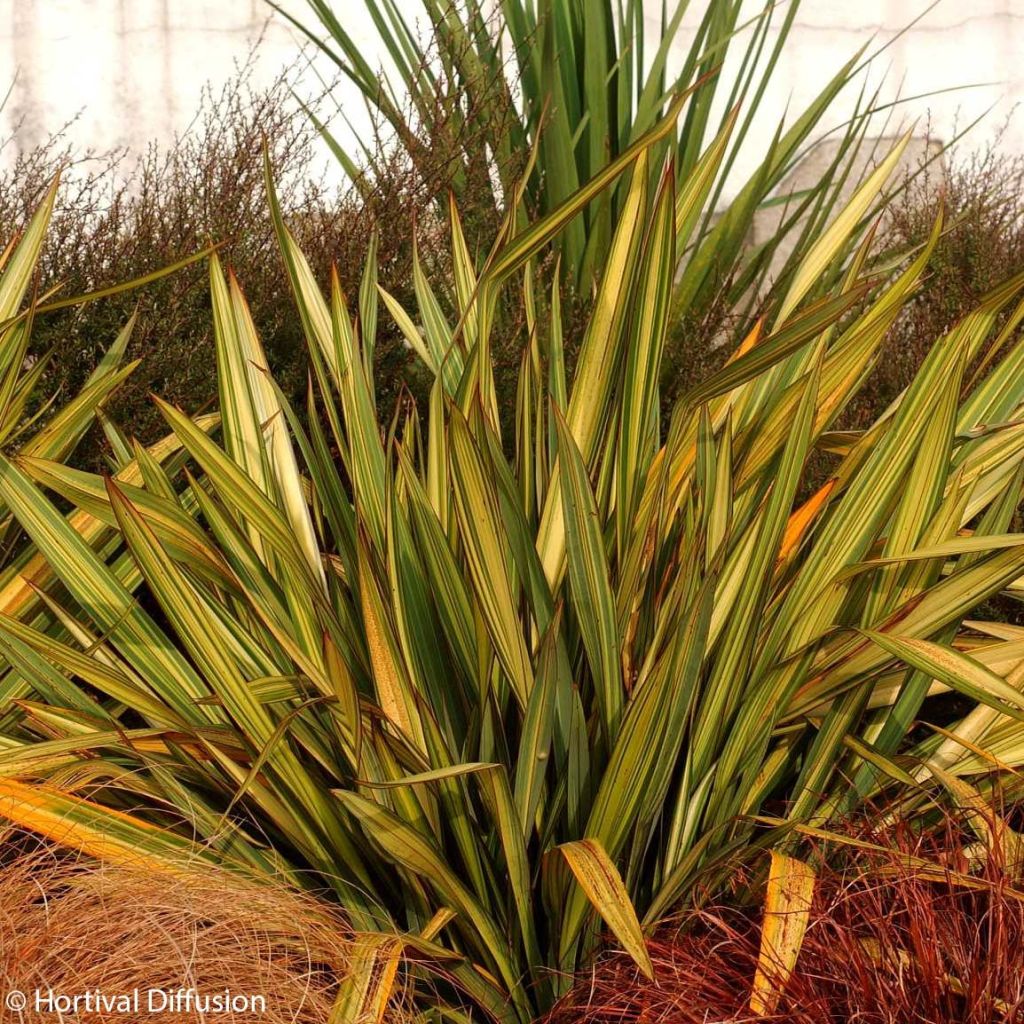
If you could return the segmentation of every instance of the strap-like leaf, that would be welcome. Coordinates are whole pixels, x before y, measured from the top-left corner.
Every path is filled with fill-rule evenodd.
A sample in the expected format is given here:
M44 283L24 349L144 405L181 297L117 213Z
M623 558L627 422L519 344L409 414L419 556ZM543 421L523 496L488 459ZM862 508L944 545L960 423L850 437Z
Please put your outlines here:
M810 866L801 861L772 850L760 951L750 1004L751 1011L761 1018L773 1014L796 964L809 919L815 885L815 874Z
M653 966L647 951L640 922L617 869L599 842L591 838L563 844L558 847L587 898L648 980L653 980Z

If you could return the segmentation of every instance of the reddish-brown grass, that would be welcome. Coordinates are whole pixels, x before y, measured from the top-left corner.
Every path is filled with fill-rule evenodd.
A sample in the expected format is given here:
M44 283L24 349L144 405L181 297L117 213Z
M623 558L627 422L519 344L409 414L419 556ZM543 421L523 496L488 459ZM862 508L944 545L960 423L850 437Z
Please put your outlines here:
M799 1024L855 1023L863 1024L1020 1024L1024 1021L1024 895L1020 891L1021 865L1008 865L1000 845L975 861L974 837L950 824L938 840L915 837L905 828L860 830L859 837L881 845L884 850L844 855L830 849L831 862L820 870L813 911L795 970L772 1021ZM747 1009L760 945L760 913L719 907L692 912L662 927L649 944L656 980L648 984L624 955L609 955L595 964L551 1015L548 1024L709 1024L755 1020ZM911 857L922 857L941 867L936 875L911 864ZM968 871L977 888L965 887L955 875Z

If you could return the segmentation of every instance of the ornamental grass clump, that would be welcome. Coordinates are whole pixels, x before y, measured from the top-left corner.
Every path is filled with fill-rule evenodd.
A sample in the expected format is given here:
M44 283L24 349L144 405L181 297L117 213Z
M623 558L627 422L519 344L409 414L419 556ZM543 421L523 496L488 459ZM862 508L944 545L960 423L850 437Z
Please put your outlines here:
M857 821L828 841L816 840L812 857L819 862L813 900L795 964L768 1018L780 1024L820 1024L825 1021L857 1021L899 1024L1017 1024L1024 1019L1024 893L1019 855L1020 836L989 807L980 820L988 825L987 842L980 842L965 814L950 815L936 830L915 834L903 821L882 825ZM751 1008L753 984L763 958L762 913L737 904L715 903L662 924L647 945L656 970L653 984L641 975L634 963L622 955L605 956L579 978L574 989L546 1020L546 1024L737 1024L765 1019Z
M354 938L341 916L326 904L265 879L257 882L208 864L182 864L176 872L154 874L144 862L104 863L74 856L7 831L2 836L3 861L0 865L0 985L5 996L15 991L27 997L25 1012L3 1018L34 1023L64 1017L127 1024L140 1020L177 1021L201 1015L181 1009L183 993L194 993L192 1007L205 1005L197 1000L219 998L224 1008L209 1015L233 1024L261 1021L328 1024L338 983L352 971ZM387 1024L403 1024L400 1006L387 1007ZM65 1001L79 997L80 1012L68 1011Z
M1024 344L1015 338L1024 274L1001 284L933 344L911 386L863 433L834 432L835 421L868 374L890 326L917 290L942 227L900 261L871 264L865 220L901 157L901 141L804 251L782 293L718 371L661 414L659 372L672 310L676 262L724 154L712 143L680 184L671 159L652 176L653 147L676 131L688 96L550 214L530 223L517 185L492 248L478 259L466 245L456 204L449 207L452 281L433 280L413 261L414 309L379 288L372 257L347 295L335 274L323 293L269 189L271 212L313 368L304 418L276 386L238 281L212 258L209 281L220 385L220 415L196 419L157 398L172 439L157 453L114 433L115 471L99 477L31 452L0 460L0 498L53 577L28 612L0 608L8 708L0 741L0 814L63 844L109 860L145 857L158 872L189 853L226 867L325 886L361 939L359 965L338 989L336 1020L369 1018L400 989L423 1019L488 1019L527 1024L549 1009L608 942L625 950L646 977L656 973L644 936L739 854L771 846L780 893L807 880L794 840L871 800L915 821L941 799L984 800L993 772L1024 764L1023 638L1016 628L967 617L1024 575L1024 537L1009 530L1024 479ZM565 365L558 278L536 273L548 244L617 181L623 201L573 373ZM380 431L374 371L377 324L386 317L399 327L433 381L426 404L403 403ZM521 310L521 364L512 430L502 428L490 346L510 305ZM805 463L820 449L835 457L834 473L807 501L798 501ZM987 372L968 379L964 371L987 344Z

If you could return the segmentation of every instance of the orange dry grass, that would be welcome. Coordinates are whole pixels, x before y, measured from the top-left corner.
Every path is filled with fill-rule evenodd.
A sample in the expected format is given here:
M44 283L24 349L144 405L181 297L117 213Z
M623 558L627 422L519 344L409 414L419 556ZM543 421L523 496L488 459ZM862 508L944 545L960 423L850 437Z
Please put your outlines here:
M72 859L53 848L0 838L0 1022L58 1021L58 1014L37 1011L31 1004L35 989L73 995L98 990L109 996L141 990L144 1006L147 989L193 989L203 994L230 993L266 997L266 1013L252 1007L205 1018L229 1023L328 1022L338 982L346 973L352 933L329 907L283 886L256 883L208 866L170 875L155 876L143 870ZM156 1022L205 1019L198 1013L137 1014L116 1008L74 1016L74 1020L134 1024L140 1019ZM30 1006L22 1015L3 1006L4 997L14 989L28 994Z

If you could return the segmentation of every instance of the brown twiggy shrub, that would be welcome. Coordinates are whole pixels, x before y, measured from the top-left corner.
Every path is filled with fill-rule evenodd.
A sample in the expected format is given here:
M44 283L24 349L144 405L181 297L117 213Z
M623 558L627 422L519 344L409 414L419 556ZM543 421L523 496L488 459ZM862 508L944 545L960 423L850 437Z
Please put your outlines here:
M914 300L907 304L886 338L873 375L846 413L845 425L852 429L867 427L911 381L934 342L976 305L984 294L1019 272L1024 263L1024 160L1001 147L1001 133L983 149L973 151L955 148L946 153L942 165L930 165L909 183L886 212L876 244L880 254L910 251L928 241L941 205L947 227L930 260L925 279Z
M281 204L290 227L325 287L333 263L349 296L357 293L371 234L378 232L379 279L404 305L412 305L411 267L413 228L419 236L420 255L431 273L436 254L447 248L442 225L425 210L429 203L408 163L381 143L374 189L368 197L329 184L324 160L317 156L317 130L292 98L302 65L287 68L267 87L255 85L253 57L217 93L208 88L191 125L167 148L151 147L146 153L76 154L66 148L61 136L14 159L0 175L0 224L23 225L60 168L64 176L41 261L40 291L59 285L61 295L77 295L159 270L216 242L223 262L233 268L246 294L277 382L302 413L308 369L306 350L269 213L265 187L263 154L266 141ZM206 268L201 262L138 290L36 318L32 350L37 355L53 352L40 389L40 399L74 395L137 307L139 315L127 357L143 362L106 405L106 413L129 434L148 444L167 431L149 396L152 392L192 412L217 404L216 370ZM403 388L419 382L399 330L382 311L377 329L378 406L386 423ZM101 468L105 443L97 428L74 460L89 469Z
M165 151L153 145L145 154L76 154L64 148L60 135L42 148L23 154L0 179L0 220L9 224L22 222L61 167L63 178L41 262L40 290L60 285L62 295L80 294L155 271L207 246L211 241L224 243L224 258L251 280L255 308L277 367L289 383L298 373L300 338L283 312L288 298L266 213L262 165L262 138L271 139L271 156L283 179L286 206L300 210L326 200L324 183L304 179L301 170L309 161L312 133L286 106L291 68L266 89L255 88L251 60L216 94L207 89L192 125ZM41 390L43 394L74 395L138 304L138 319L128 356L142 359L141 365L108 404L106 412L147 443L165 431L147 395L153 390L192 410L211 403L216 395L215 367L204 266L198 264L140 290L38 318L33 329L33 351L53 353ZM95 462L96 450L89 450L82 459Z
M153 146L145 153L74 153L61 134L10 161L0 173L0 224L23 225L60 168L65 172L40 265L40 291L58 286L65 297L116 284L161 269L215 242L243 288L277 382L302 416L305 406L308 363L299 320L285 276L265 194L263 147L266 142L285 219L324 288L335 265L353 311L371 237L377 233L378 282L410 310L417 307L412 274L413 245L452 325L459 319L444 283L452 281L447 195L457 190L462 227L471 256L481 266L501 221L501 189L491 167L466 156L485 152L478 136L496 129L469 100L485 107L505 82L503 75L469 89L446 72L436 36L427 36L426 59L439 75L432 109L408 112L412 135L401 140L381 121L368 134L362 180L350 187L331 186L315 125L293 100L293 89L326 116L330 107L308 92L302 62L284 70L268 87L255 84L255 51L219 92L207 88L191 125L167 148ZM39 317L33 328L33 355L53 354L37 396L39 402L74 395L137 307L139 315L127 357L142 363L106 404L105 413L128 434L148 444L165 433L165 425L149 396L154 393L191 412L214 406L218 395L206 270L200 263L133 292ZM414 357L384 307L378 313L375 355L377 408L382 429L389 428L398 402L406 391L425 401L430 385L429 374ZM492 343L501 414L510 434L524 338L524 310L503 301ZM587 299L562 286L566 363L574 365ZM93 470L105 469L106 441L97 427L75 455L72 463ZM553 278L553 257L536 268L541 321ZM514 178L527 154L513 154L505 172Z
M326 1024L330 1019L339 982L348 975L354 962L351 930L328 903L269 880L252 881L206 864L158 874L142 866L101 864L9 832L0 838L0 1022L40 1022L61 1019L45 1001L50 994L72 996L100 992L108 998L140 991L141 1019L165 1022L207 1019L193 1009L161 1010L163 996L154 997L156 1012L148 1013L148 990L172 993L185 989L210 997L227 993L249 999L215 1018L233 1024L292 1022L299 1024ZM109 1024L138 1024L136 1011L109 1005L63 1018ZM384 1024L404 1022L398 985ZM23 1012L4 1000L14 991L25 995L29 1003ZM35 992L43 993L44 1004L36 1010ZM265 1009L251 998L265 996Z

